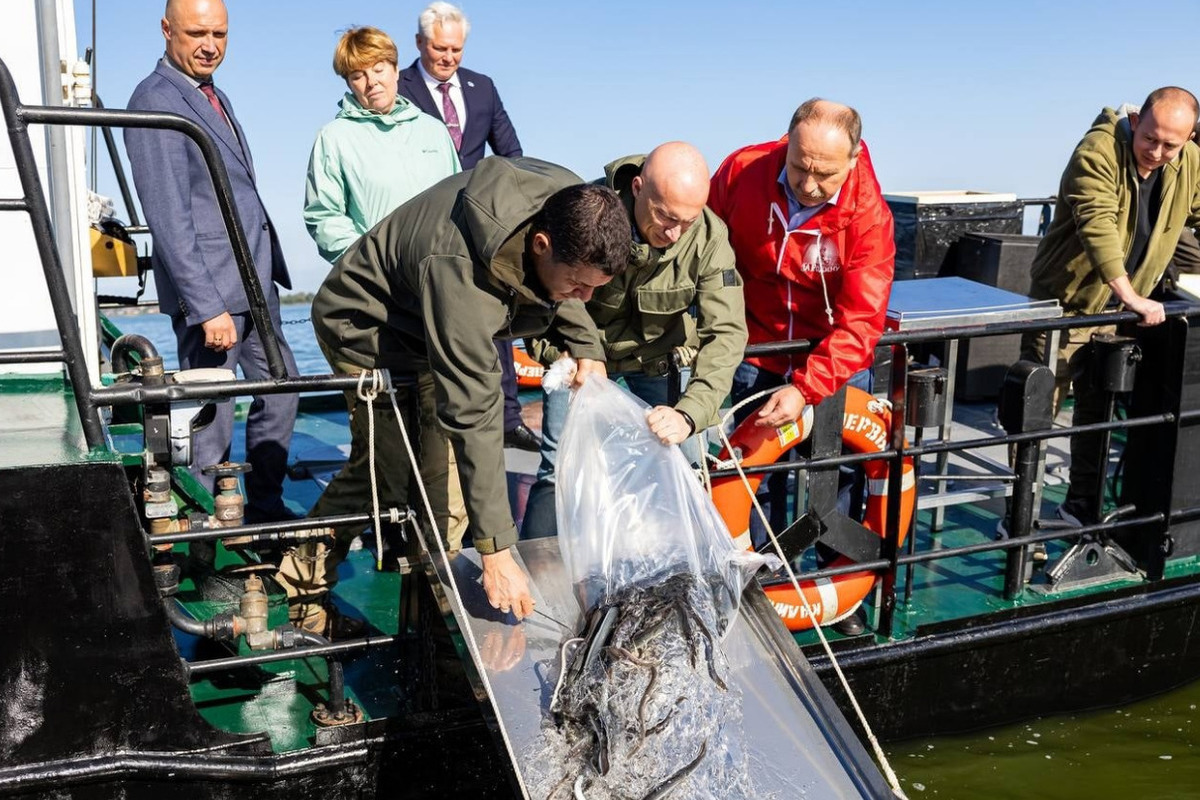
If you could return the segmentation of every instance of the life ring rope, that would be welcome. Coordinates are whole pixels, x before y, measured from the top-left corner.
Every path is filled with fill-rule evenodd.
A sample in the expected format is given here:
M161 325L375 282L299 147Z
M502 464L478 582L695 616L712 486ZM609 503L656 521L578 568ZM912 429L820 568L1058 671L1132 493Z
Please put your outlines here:
M817 633L821 645L850 702L872 748L874 754L892 790L899 799L907 800L897 776L870 725L853 690L850 685L828 640L819 624L813 624L813 628ZM732 465L736 470L743 486L750 496L754 507L763 523L766 532L782 563L791 584L804 606L809 619L815 621L817 617L791 565L784 556L781 545L760 504L731 442L722 424L717 427L719 437L726 451L731 454ZM823 595L833 594L833 602L837 602L836 590L831 580L816 581L817 590ZM777 390L773 389L758 393L735 407L739 409L752 399ZM748 530L743 536L749 539Z

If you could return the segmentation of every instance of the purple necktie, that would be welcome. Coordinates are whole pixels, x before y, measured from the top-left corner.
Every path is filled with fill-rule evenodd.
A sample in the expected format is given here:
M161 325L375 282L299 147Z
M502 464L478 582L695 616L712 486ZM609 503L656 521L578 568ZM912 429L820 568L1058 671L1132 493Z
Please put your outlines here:
M212 83L201 83L199 87L201 91L205 94L213 108L232 129L232 125L219 99L216 95Z
M457 151L461 147L462 135L458 114L454 104L449 94L451 86L448 82L438 83L438 88L442 95L442 111L444 120Z

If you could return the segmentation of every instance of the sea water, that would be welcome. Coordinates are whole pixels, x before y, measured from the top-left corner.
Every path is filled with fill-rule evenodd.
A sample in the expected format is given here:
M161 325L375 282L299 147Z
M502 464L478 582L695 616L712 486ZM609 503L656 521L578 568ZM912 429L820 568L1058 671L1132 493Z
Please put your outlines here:
M284 336L292 350L301 374L320 375L329 374L331 370L317 344L311 321L311 306L306 303L296 304L285 304L281 306L281 316ZM153 312L149 313L123 314L109 317L122 332L139 334L149 339L156 347L163 358L165 369L178 369L178 362L175 338L169 318L164 314Z

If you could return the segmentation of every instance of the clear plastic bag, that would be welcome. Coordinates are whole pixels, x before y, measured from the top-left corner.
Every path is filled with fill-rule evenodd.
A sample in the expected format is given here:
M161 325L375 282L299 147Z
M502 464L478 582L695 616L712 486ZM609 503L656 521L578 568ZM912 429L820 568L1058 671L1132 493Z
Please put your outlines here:
M752 575L774 558L737 550L723 521L678 447L663 445L645 423L648 406L609 381L592 378L575 393L559 445L556 498L559 544L568 574L583 591L584 609L609 601L621 591L686 572L712 590L721 635L737 612L740 594Z

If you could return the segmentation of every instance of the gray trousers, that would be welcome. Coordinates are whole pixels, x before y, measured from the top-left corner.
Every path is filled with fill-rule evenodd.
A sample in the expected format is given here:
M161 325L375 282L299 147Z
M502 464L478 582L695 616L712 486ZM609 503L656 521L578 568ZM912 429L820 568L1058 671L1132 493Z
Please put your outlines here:
M299 399L297 394L275 394L253 397L246 423L247 460L253 470L244 476L247 497L246 522L279 520L286 512L282 497L282 488ZM172 317L172 325L176 336L181 369L206 368L240 369L247 380L270 379L262 338L251 323L249 314L232 315L238 332L238 343L228 351L216 352L204 346L204 331L200 325L188 326L182 317ZM194 435L191 472L211 493L215 479L201 473L201 468L229 460L234 423L234 404L233 400L216 405L216 416L212 423ZM299 374L293 354L282 333L279 308L276 303L270 309L270 315L284 363L290 377Z

